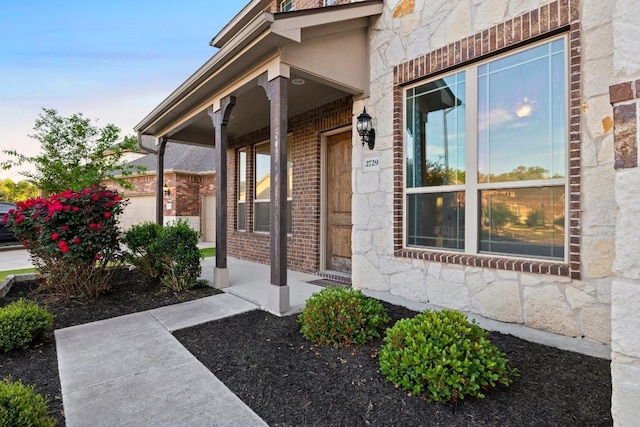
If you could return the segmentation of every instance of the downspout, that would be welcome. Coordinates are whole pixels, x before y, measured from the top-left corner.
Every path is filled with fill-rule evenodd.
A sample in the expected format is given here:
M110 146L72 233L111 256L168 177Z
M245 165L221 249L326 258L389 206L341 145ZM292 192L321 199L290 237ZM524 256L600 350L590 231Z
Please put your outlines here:
M165 150L168 139L167 137L159 138L158 149L156 150L143 146L140 132L138 132L138 144L141 150L151 154L155 154L157 156L156 179L156 189L155 193L156 197L156 224L163 225L163 197L164 175L164 158Z

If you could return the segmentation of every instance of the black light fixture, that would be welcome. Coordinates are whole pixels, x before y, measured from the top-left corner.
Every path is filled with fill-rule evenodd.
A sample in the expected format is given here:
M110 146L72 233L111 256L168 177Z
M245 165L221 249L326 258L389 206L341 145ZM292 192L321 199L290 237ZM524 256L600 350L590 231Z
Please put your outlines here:
M170 193L170 189L166 183L163 187L163 192L164 196L170 196L171 192Z
M359 134L361 138L363 147L366 143L371 151L373 150L375 143L375 131L372 127L372 119L370 115L366 111L366 106L362 112L357 118L357 122L356 127Z

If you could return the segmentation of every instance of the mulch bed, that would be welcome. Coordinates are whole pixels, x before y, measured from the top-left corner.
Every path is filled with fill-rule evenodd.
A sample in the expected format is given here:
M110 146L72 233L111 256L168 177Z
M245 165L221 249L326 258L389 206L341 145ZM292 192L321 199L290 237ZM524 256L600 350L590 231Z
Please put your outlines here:
M5 297L0 299L0 307L22 298L26 298L38 301L41 305L45 306L55 315L54 328L58 329L118 316L153 309L159 307L191 300L219 293L218 290L208 287L199 287L183 293L174 293L163 290L158 282L146 282L134 271L121 270L114 275L111 292L91 301L69 301L65 302L37 292L37 282L16 283ZM48 396L52 411L58 420L60 426L64 426L64 419L55 343L52 335L26 351L15 350L8 353L0 353L0 378L10 376L14 379L19 379L25 384L34 385L37 392Z
M491 333L491 339L520 371L520 375L511 386L493 390L482 400L473 399L455 404L433 404L396 388L382 377L378 370L377 352L381 345L380 341L361 347L334 348L314 346L301 337L295 316L277 317L262 311L255 311L179 331L173 333L197 358L271 426L548 426L610 426L611 384L609 361L536 344L503 334ZM394 320L415 315L409 309L385 304Z
M612 426L610 411L611 380L608 361L531 343L511 336L492 333L491 338L508 356L521 373L512 386L491 391L484 400L472 400L453 405L432 404L397 389L379 375L377 357L380 341L361 347L336 348L313 346L300 336L295 316L278 317L262 311L255 311L175 332L176 337L235 393L272 426L431 426L578 426ZM29 282L15 285L8 295L0 300L2 306L22 297L34 299L47 306L56 316L55 327L61 328L150 309L206 296L218 292L210 288L201 288L182 294L161 291L159 285L146 283L133 272L123 271L116 276L111 293L89 302L62 302L33 292L37 283ZM36 391L49 396L51 407L60 424L65 425L58 374L55 344L51 338L28 350L0 354L0 377L10 376L36 386ZM385 304L394 320L416 314L408 309Z

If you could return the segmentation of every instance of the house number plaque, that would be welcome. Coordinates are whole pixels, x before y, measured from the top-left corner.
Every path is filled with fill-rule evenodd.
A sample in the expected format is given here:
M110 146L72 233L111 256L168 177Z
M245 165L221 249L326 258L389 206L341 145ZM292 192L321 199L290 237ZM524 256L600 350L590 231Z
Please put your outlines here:
M379 171L380 169L380 157L376 155L377 156L369 156L362 159L362 166L363 172L370 172Z

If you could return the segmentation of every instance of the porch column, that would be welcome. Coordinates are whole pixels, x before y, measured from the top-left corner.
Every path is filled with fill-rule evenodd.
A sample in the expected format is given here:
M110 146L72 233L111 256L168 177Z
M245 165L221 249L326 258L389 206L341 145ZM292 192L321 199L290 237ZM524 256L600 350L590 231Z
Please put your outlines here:
M208 113L212 118L215 132L216 174L216 266L214 272L214 285L217 289L229 287L229 276L227 266L227 144L227 126L231 113L236 101L235 96L227 96L220 101L220 110L214 111L212 107Z
M159 145L156 154L156 158L157 164L156 169L157 173L156 180L156 223L163 226L163 209L164 195L163 191L164 181L164 158L165 150L168 139L166 136L159 139Z
M264 88L270 103L270 184L270 245L271 279L268 295L268 309L277 313L282 313L288 311L290 307L289 288L287 284L287 148L288 111L287 106L287 83L288 79L282 76L277 76L268 81L266 74L259 77L259 85Z

